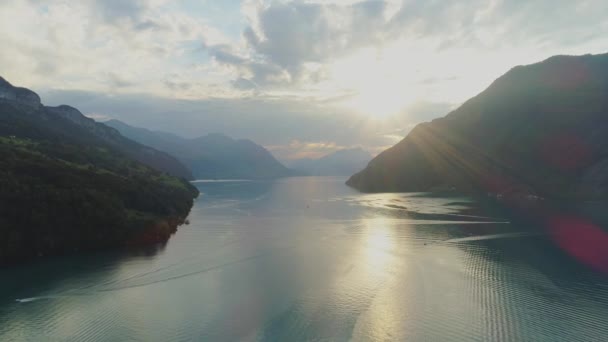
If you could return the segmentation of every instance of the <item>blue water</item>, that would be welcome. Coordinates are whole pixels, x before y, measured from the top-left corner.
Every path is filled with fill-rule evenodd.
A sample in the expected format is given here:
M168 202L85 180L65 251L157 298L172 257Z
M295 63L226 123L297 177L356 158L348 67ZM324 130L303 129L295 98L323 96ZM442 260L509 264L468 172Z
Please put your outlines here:
M216 182L196 183L202 193L190 214L190 225L182 226L166 245L124 253L103 253L41 260L0 271L0 341L476 341L608 341L608 279L572 261L537 230L512 224L503 216L481 212L476 203L465 197L439 197L426 194L361 194L343 185L344 178L303 177L267 182Z

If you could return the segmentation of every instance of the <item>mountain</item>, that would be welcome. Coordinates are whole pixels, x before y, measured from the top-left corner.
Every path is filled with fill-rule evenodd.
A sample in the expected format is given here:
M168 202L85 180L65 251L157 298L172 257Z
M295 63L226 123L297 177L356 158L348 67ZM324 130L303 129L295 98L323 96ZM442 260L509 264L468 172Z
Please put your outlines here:
M142 163L160 171L168 173L177 177L192 179L192 175L186 167L179 162L173 157L164 152L159 151L126 138L116 130L86 117L76 109L67 105L63 105L56 107L46 107L42 106L40 98L37 94L28 89L24 88L15 87L0 76L0 100L17 105L22 109L29 111L34 111L43 107L45 113L62 118L71 122L80 128L78 132L86 131L89 135L93 136L119 150L126 155Z
M182 162L189 167L196 179L272 179L291 175L291 171L284 166L273 157L271 153L261 146L249 140L236 140L222 134L212 134L192 139L188 139L164 132L159 132L131 126L118 120L111 120L104 123L116 129L126 137L168 153L176 157Z
M515 67L492 83L487 89L444 117L417 126L399 143L375 157L364 170L352 176L346 184L365 192L425 191L442 188L454 188L458 190L498 194L516 193L556 198L597 199L608 197L608 54L576 56L555 56L537 64Z
M67 106L45 107L37 94L28 89L15 87L0 77L0 264L38 256L127 246L165 241L186 218L198 192L189 182L153 168L139 161L140 152L149 154L147 161L173 161L167 155L124 138L115 130L96 123L80 114L76 109Z
M126 138L117 131L101 123L97 123L92 119L86 117L75 108L66 105L62 105L57 107L46 107L46 110L73 122L93 135L119 150L131 158L162 172L165 172L174 176L184 178L189 180L193 179L192 175L189 169L172 156L168 154Z
M290 161L287 166L300 174L318 176L347 176L351 175L355 172L362 170L373 157L370 153L360 148L354 148L350 149L345 149L337 151L317 159L299 159Z

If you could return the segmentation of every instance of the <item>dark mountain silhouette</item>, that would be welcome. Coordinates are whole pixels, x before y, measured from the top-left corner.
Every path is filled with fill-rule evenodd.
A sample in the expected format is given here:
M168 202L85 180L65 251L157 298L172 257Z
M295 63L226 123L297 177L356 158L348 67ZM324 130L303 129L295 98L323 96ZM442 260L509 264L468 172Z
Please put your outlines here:
M345 149L337 151L317 159L309 159L311 158L293 160L287 163L287 166L300 174L315 176L347 176L351 175L355 172L362 170L373 157L370 153L360 148L354 148L350 149Z
M448 187L463 191L536 194L549 197L590 199L607 197L608 191L608 54L576 56L555 56L537 64L515 67L490 85L487 89L444 117L417 126L401 142L374 158L366 169L352 176L346 183L365 192L424 191Z
M117 120L111 120L104 123L118 130L126 137L169 153L189 167L196 179L272 179L291 175L291 171L284 166L273 157L271 153L261 146L249 140L236 140L222 134L212 134L192 139L188 139L164 132L151 131L143 128L134 127Z
M189 182L148 166L138 160L170 162L176 161L162 153L124 138L116 131L83 116L75 109L67 106L44 107L35 93L23 88L16 88L0 77L0 263L36 256L150 243L166 240L185 219L198 192ZM140 155L149 154L149 159Z

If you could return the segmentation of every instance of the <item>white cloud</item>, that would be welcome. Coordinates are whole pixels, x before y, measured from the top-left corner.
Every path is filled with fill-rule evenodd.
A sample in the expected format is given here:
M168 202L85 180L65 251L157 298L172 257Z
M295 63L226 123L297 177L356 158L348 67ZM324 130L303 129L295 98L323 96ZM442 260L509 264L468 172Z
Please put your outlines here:
M163 101L187 100L206 104L191 110L192 114L171 117L173 130L194 130L192 124L210 125L234 135L256 137L265 144L287 146L293 139L314 143L328 141L342 147L361 143L372 149L392 143L387 137L401 136L415 123L445 114L449 109L481 91L495 79L515 65L536 62L555 54L602 53L608 45L608 2L601 0L540 0L536 1L468 0L453 2L434 0L317 0L246 0L238 7L230 2L150 0L45 0L5 0L0 3L0 74L13 83L40 91L60 90L72 94L82 92L114 95L123 107L112 107L119 117L132 108L145 109L127 102L155 98L173 111L180 109ZM162 115L141 113L139 124L160 122ZM256 130L266 131L255 120L260 120L278 133L257 136ZM87 108L92 112L110 115L108 105ZM212 117L200 111L218 111L223 115ZM398 133L386 128L396 126L402 129ZM264 111L273 112L271 120Z
M240 60L224 61L236 69L238 81L232 84L243 89L244 84L254 85L258 95L275 96L292 96L319 100L329 97L343 98L342 103L352 110L380 116L394 115L414 103L423 101L460 103L482 90L496 78L515 65L532 63L556 54L603 53L608 40L608 3L597 0L577 1L541 1L527 2L468 0L459 2L400 0L388 1L375 0L363 1L273 1L249 0L241 7L249 24L242 33L247 44Z
M202 19L192 17L185 13L173 11L164 12L162 2L157 0L127 2L123 1L48 1L44 3L22 0L14 0L0 6L0 37L3 43L0 59L2 74L16 83L32 87L94 90L113 92L144 92L162 95L174 95L174 89L166 89L164 80L171 75L191 75L189 82L198 84L202 89L211 82L228 81L209 78L203 73L192 70L202 54L200 44L203 40L217 44L228 41L220 31L211 27Z
M540 1L528 2L467 0L458 2L401 0L268 1L246 0L241 5L242 20L229 30L243 32L240 40L211 23L221 22L221 18L202 17L199 13L170 0L86 0L79 2L63 0L8 0L0 4L0 37L4 43L0 58L3 75L15 82L34 87L52 87L119 92L143 92L164 96L184 98L301 95L320 98L370 92L360 85L353 87L352 83L382 82L376 88L402 88L411 95L414 80L453 77L455 82L417 87L417 93L408 102L427 99L450 90L449 101L459 102L483 88L490 81L515 64L532 62L560 52L569 53L600 52L608 41L608 3L599 0L573 1ZM351 62L364 51L376 55ZM408 105L395 103L394 107Z

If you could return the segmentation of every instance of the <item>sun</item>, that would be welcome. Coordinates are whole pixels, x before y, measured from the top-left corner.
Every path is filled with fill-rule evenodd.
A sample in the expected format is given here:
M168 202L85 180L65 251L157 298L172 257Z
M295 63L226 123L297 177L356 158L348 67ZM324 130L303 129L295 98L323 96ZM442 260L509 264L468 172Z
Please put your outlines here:
M419 90L412 78L406 77L399 71L403 71L403 65L397 65L395 61L388 60L380 56L373 50L365 50L344 59L334 64L332 70L332 76L337 87L344 90L349 94L341 104L356 112L372 118L385 119L398 114L416 101L419 95Z
M401 113L413 100L402 94L401 88L393 88L387 84L376 83L374 87L374 83L368 87L358 90L356 95L344 102L351 109L361 114L368 116L372 118L383 119L392 117Z

